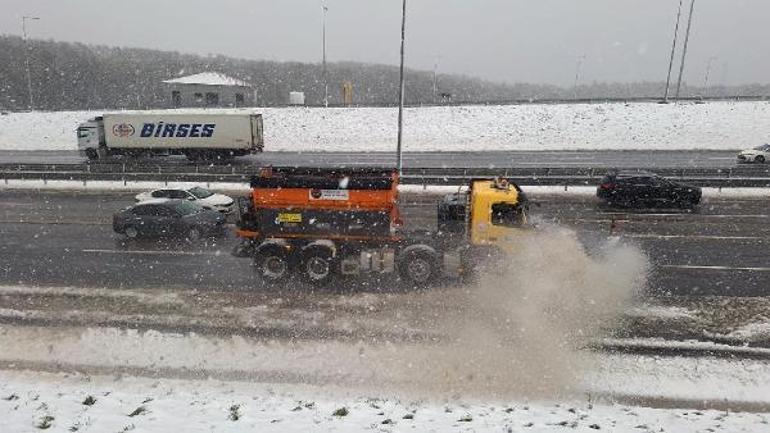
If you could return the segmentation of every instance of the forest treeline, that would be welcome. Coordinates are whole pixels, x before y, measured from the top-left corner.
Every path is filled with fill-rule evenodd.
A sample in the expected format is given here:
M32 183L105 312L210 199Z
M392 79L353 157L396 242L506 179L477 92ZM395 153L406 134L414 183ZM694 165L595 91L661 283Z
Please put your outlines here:
M28 108L29 102L24 50L28 52L34 109L48 110L75 110L109 108L143 109L168 107L170 103L170 90L163 80L206 71L220 72L252 84L257 91L259 106L286 105L290 91L303 91L308 105L319 105L323 102L322 67L320 63L283 62L239 59L222 56L203 56L147 49L110 47L46 40L29 40L27 44L18 36L0 35L0 110L20 110ZM459 103L491 103L527 100L590 99L605 98L612 99L658 97L662 95L664 82L620 83L591 83L572 88L526 83L509 84L497 83L461 75L439 74L435 94L433 71L406 70L406 104ZM329 103L336 106L342 102L342 84L349 80L353 85L353 105L392 105L398 101L398 68L394 66L348 62L337 62L328 64ZM684 88L684 96L770 96L770 86L757 84L735 87Z

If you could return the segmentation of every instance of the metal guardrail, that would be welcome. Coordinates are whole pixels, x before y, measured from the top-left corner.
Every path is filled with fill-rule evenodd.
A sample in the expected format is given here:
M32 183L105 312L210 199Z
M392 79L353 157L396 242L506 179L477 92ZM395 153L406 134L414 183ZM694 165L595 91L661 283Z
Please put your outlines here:
M100 164L0 164L0 181L17 180L66 180L83 182L94 181L118 181L122 182L149 181L161 182L248 183L249 177L258 171L259 165L219 165L215 164L197 165L165 164ZM472 178L502 176L510 179L523 186L541 185L562 186L595 186L609 169L601 167L561 167L509 168L405 168L401 183L412 185L440 185L455 186L465 184ZM653 171L662 176L686 182L698 186L721 187L770 187L770 166L740 166L731 168L669 168L651 169L643 167L628 169L624 167L623 171Z

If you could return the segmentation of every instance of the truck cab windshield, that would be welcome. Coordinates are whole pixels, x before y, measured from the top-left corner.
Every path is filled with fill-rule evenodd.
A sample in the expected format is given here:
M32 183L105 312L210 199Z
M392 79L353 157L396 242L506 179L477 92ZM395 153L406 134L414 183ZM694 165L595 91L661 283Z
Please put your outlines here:
M82 127L77 129L77 137L80 138L88 138L93 129L91 128L86 128Z
M518 205L507 203L494 203L491 208L492 214L491 221L493 225L508 227L520 227L525 223L524 213L522 207Z

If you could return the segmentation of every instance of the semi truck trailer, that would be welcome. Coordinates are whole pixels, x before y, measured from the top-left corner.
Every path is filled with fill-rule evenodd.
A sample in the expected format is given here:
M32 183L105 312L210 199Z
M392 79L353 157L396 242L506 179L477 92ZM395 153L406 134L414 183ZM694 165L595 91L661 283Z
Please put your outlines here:
M192 160L219 159L256 153L263 151L263 127L261 114L182 114L118 113L99 116L80 124L77 129L78 150L91 161L116 155L135 156L160 155L183 155Z
M488 261L490 257L504 251L526 228L527 197L516 184L505 179L472 179L467 186L467 190L447 195L437 204L437 225L435 230L414 230L407 227L402 219L398 201L399 176L396 170L373 168L338 169L269 167L252 177L250 195L238 201L237 235L242 239L234 251L234 255L251 259L258 275L264 282L277 283L295 274L312 283L325 283L339 276L397 273L402 280L413 286L424 286L441 277L456 278L470 274L480 260Z

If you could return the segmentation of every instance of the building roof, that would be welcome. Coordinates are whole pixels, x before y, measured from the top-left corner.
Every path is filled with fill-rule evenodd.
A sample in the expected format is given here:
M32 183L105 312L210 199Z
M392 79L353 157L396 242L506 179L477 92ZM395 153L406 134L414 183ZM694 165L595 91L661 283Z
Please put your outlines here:
M171 79L162 81L165 83L174 84L188 84L214 86L230 86L251 87L251 85L245 82L217 72L206 72L197 74Z

